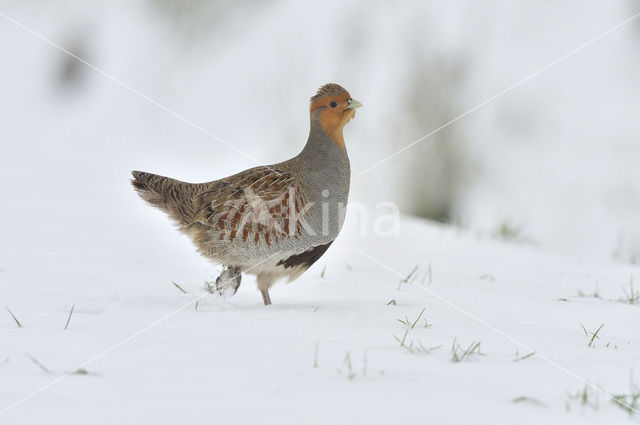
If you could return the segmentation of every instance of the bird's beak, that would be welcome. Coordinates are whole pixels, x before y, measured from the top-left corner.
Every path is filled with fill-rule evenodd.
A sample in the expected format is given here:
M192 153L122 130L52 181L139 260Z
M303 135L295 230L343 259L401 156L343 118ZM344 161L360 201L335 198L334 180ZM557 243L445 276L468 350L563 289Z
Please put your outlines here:
M350 99L349 105L348 105L346 109L356 109L363 106L362 103L354 99Z

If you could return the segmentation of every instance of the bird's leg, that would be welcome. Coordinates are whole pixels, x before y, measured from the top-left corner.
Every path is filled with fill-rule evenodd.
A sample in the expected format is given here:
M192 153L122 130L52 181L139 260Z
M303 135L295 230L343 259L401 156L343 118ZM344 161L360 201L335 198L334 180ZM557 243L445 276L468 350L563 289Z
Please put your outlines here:
M262 298L263 296L263 301L265 305L270 305L271 303L271 302L268 290L261 290Z
M232 266L225 266L219 277L217 278L214 286L209 283L206 284L206 289L211 293L216 293L224 297L228 297L234 295L237 291L240 285L242 276L240 267Z
M266 273L259 273L256 277L257 286L261 293L263 299L264 305L271 305L271 300L268 292L270 288L274 283L273 275Z

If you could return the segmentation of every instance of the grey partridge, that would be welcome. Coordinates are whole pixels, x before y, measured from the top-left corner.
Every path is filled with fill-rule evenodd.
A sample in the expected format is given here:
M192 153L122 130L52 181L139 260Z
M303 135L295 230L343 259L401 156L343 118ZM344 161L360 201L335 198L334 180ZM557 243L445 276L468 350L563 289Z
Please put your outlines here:
M202 255L213 262L225 266L215 285L209 285L208 290L225 295L234 295L240 285L242 273L255 275L265 305L271 304L269 290L276 281L285 278L290 282L296 279L323 255L340 232L345 216L350 184L350 165L343 137L343 128L355 115L355 109L363 105L351 97L347 91L337 84L325 84L311 99L309 137L302 151L296 156L281 163L256 167L222 179L206 183L193 184L145 172L133 171L132 184L140 196L151 205L167 213L180 230L191 238Z

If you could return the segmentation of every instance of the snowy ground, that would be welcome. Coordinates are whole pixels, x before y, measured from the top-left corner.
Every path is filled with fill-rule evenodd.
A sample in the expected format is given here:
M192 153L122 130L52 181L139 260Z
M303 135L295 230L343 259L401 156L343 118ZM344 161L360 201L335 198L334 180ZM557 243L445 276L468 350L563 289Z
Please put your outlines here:
M38 251L29 258L4 252L0 283L2 304L8 306L22 324L20 329L6 311L1 315L0 422L6 424L63 423L123 424L218 423L316 424L339 423L627 423L628 414L595 390L588 389L586 403L571 396L583 392L585 381L613 394L630 394L629 373L639 365L640 339L636 326L640 306L619 301L637 268L610 263L586 264L545 254L535 247L484 239L455 229L404 217L398 237L356 236L357 224L352 216L344 235L308 273L291 285L278 285L272 292L273 306L262 306L253 280L246 278L236 297L224 301L204 294L202 285L218 271L194 254L187 239L174 233L160 213L140 207L127 222L140 221L144 224L126 232L130 246L111 246L101 253L70 247L58 251L55 259ZM454 339L464 349L479 341L479 352L454 363L451 349ZM402 338L407 328L398 319L414 321L425 308L424 314L406 336L404 348L394 337ZM591 333L604 324L591 348L581 324ZM88 373L57 379L80 367ZM418 265L411 284L400 281ZM70 308L76 304L68 329L63 330ZM183 294L171 283L172 279L189 293ZM539 354L516 361L534 350Z

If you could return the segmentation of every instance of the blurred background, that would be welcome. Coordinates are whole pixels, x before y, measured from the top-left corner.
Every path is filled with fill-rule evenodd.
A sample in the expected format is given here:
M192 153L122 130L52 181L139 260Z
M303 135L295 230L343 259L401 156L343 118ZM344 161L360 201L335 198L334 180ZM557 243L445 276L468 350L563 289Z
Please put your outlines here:
M130 240L139 226L152 233L165 226L143 222L134 215L147 210L128 184L129 170L140 169L194 182L216 179L262 163L278 162L296 154L305 143L308 130L308 99L322 83L338 82L365 105L344 131L353 172L351 199L372 206L381 201L395 201L403 212L469 229L481 237L498 237L584 258L636 263L640 258L640 18L632 21L373 169L369 167L640 12L639 0L528 2L490 1L434 1L422 2L342 1L304 2L294 1L136 0L101 2L70 0L65 2L0 0L0 89L2 250L5 256L27 258L34 249L51 252L51 265L59 261L59 246L74 245L93 258L107 246L120 253L143 248ZM9 21L8 16L249 155L244 156ZM167 221L157 213L152 220Z

